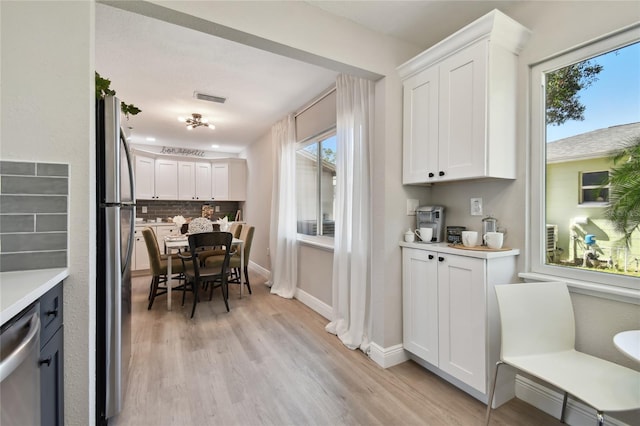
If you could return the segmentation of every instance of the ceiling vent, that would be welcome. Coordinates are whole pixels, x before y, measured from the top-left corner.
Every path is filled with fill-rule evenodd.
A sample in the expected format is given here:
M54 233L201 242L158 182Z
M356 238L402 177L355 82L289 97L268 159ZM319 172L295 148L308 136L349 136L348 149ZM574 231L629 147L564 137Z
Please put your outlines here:
M194 98L206 101L218 103L225 103L226 99L225 97L216 96L212 95L205 94L195 91L194 94Z

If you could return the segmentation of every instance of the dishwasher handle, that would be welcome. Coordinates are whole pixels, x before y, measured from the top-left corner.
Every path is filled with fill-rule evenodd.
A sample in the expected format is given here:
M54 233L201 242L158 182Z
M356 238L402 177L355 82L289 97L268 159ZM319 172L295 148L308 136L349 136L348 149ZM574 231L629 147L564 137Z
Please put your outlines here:
M37 347L39 343L40 321L38 313L36 311L32 316L29 322L29 332L21 342L16 346L15 350L0 362L0 382L12 374Z

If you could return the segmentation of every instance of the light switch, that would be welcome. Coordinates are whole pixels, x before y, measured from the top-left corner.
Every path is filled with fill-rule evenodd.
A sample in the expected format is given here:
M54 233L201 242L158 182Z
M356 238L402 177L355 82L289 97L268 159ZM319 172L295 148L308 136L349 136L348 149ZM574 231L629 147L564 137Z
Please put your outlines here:
M415 216L417 207L418 207L419 201L418 199L407 199L407 212L406 214L410 216Z
M483 213L483 202L482 198L471 198L470 201L470 214L473 216L481 216Z

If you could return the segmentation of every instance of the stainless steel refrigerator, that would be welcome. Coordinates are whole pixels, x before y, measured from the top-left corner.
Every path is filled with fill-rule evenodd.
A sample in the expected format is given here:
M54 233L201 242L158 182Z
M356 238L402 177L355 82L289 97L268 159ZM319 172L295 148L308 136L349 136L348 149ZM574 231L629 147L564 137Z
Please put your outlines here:
M115 97L107 97L96 102L96 158L97 242L97 270L96 293L97 312L96 349L96 423L102 426L121 411L125 390L131 353L131 263L135 218L135 196L132 160L123 131L120 126L120 101Z

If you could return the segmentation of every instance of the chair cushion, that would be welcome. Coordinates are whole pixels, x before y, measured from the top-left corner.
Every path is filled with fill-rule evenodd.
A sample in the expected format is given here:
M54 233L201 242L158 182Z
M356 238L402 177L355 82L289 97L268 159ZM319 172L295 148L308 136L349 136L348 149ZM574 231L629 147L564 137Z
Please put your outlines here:
M213 267L221 268L224 261L224 255L213 255L205 258L205 266L215 268ZM229 268L237 268L241 267L240 258L240 253L237 252L230 256L229 263Z
M600 411L608 412L613 411L623 411L640 408L640 372L622 366L575 350L555 352L538 355L503 357L504 362L556 386L590 405Z

